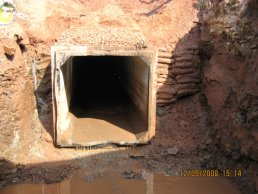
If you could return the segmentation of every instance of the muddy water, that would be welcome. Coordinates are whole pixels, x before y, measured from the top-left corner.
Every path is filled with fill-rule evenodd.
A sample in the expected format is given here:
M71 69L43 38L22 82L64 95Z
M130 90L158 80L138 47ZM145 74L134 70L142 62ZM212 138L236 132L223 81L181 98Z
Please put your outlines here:
M125 179L120 176L116 175L103 175L92 181L87 181L82 178L75 176L68 180L64 181L60 183L50 184L35 184L27 183L15 185L6 188L0 192L2 194L72 194L242 194L228 179L221 177L170 177L158 174L147 174L144 179Z

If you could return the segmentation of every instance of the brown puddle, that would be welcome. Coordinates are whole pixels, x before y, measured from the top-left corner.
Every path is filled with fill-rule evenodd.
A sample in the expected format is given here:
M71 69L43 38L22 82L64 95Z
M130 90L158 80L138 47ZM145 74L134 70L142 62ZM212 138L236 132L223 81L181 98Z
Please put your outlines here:
M27 193L36 194L241 194L241 192L227 179L223 177L189 177L167 176L162 175L158 174L148 174L145 179L125 179L117 175L105 175L98 178L93 181L87 181L77 176L75 176L68 180L59 183L49 184L38 184L26 183L10 186L1 191L0 192L2 194L29 194Z

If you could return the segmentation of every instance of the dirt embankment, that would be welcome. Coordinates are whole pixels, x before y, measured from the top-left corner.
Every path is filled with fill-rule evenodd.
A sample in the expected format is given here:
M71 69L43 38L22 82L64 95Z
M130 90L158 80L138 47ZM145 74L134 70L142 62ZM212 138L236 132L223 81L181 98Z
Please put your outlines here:
M204 15L204 19L206 26L203 27L203 34L202 38L203 48L202 52L203 60L203 81L204 85L203 90L208 100L208 103L211 108L211 120L216 128L221 131L221 139L226 151L232 152L234 149L236 159L242 155L247 156L257 161L258 159L258 111L258 94L257 85L258 81L257 77L258 73L258 46L258 30L257 26L258 22L257 7L257 3L253 5L250 0L242 4L236 1L231 3L222 2L217 5L216 9Z
M257 84L258 84L258 27L258 5L257 1L217 1L203 14L201 39L202 45L200 55L202 63L202 78L203 86L202 91L206 98L209 109L209 121L214 132L214 138L220 146L223 153L234 161L232 164L242 163L246 170L246 173L251 174L252 179L258 183L257 177L258 161L258 92Z

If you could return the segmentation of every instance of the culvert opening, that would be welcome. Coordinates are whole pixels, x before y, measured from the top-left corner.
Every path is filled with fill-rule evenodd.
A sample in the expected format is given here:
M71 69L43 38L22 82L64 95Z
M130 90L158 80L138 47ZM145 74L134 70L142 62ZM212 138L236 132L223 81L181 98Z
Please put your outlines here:
M147 121L148 93L146 90L144 94L136 94L137 90L132 87L137 87L144 92L144 84L136 86L137 85L137 81L140 82L141 77L136 78L133 65L130 63L131 57L99 56L83 56L81 57L74 57L72 64L72 79L67 82L71 82L71 99L69 109L69 111L72 115L71 119L73 124L73 131L76 130L79 136L76 139L82 138L89 141L99 141L104 140L117 141L121 141L130 137L131 135L147 131ZM148 66L142 62L141 65L145 72L148 79ZM139 110L137 103L141 103L144 110ZM134 101L139 100L139 102Z
M57 144L63 146L85 145L85 146L109 143L127 144L144 143L149 140L151 136L149 132L150 126L149 117L150 119L150 95L149 91L150 87L150 66L143 61L139 56L71 56L60 66L60 70L56 75L56 87L54 87L54 96L57 96L56 117L57 139Z

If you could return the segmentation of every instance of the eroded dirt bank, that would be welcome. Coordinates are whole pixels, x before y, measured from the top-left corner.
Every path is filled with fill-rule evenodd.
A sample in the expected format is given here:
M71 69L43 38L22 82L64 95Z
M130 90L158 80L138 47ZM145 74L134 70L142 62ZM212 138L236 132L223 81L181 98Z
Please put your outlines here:
M258 18L256 1L189 1L185 0L161 1L134 1L130 3L122 0L112 1L61 1L44 1L38 2L27 0L22 2L17 2L17 11L22 14L18 15L13 23L5 27L1 27L0 62L0 108L1 115L0 122L0 147L1 185L13 182L21 182L27 180L35 182L54 182L59 181L79 172L83 172L86 177L92 177L115 168L118 173L141 174L144 170L164 173L170 175L175 175L183 169L218 169L222 171L228 169L243 169L243 176L232 178L244 193L255 193L258 189L257 171L258 151L258 123L257 107L258 103L257 72ZM159 49L157 88L157 135L150 145L129 148L111 146L98 149L58 149L53 146L53 140L51 95L50 48L53 44L85 44L91 46L133 46L137 49L145 47L154 47Z

